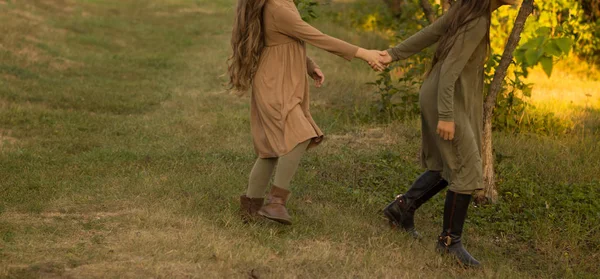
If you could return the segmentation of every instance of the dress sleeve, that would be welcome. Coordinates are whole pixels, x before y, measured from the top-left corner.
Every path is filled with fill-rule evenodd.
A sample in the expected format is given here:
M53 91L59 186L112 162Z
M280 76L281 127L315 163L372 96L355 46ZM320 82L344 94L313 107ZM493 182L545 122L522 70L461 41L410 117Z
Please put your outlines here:
M324 34L301 19L300 15L294 7L281 6L273 12L276 27L279 32L286 35L308 43L314 46L332 53L348 60L352 60L358 50L358 47L338 39Z
M481 17L473 20L458 30L455 41L447 56L442 62L438 87L438 114L439 120L446 121L454 121L454 95L456 83L467 63L488 32L487 18Z
M313 76L315 71L315 69L320 69L320 68L311 58L307 56L306 58L307 66L307 73L311 76Z
M447 20L449 11L431 24L394 47L387 50L394 61L405 59L436 43L447 30Z

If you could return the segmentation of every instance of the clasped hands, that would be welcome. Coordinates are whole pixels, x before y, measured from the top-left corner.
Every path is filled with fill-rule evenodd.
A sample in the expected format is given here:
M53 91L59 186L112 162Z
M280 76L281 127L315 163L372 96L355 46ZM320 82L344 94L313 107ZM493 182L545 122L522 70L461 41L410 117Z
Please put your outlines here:
M390 54L386 51L372 50L361 49L358 50L357 56L368 63L371 68L376 71L382 71L392 62L392 58Z
M360 47L355 56L367 62L373 70L378 71L382 71L392 62L392 58L387 51L371 50L367 50ZM325 76L319 68L315 68L313 72L310 76L315 80L315 87L321 87L325 80Z

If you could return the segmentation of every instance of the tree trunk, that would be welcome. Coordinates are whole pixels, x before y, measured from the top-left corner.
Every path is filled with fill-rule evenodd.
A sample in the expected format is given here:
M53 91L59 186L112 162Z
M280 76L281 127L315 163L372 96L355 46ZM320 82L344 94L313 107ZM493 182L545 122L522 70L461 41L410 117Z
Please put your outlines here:
M500 62L497 68L490 86L489 91L484 104L484 124L482 153L483 169L483 176L484 190L477 193L476 199L477 203L483 203L487 202L496 203L498 195L495 185L494 176L494 161L492 145L492 126L493 110L495 106L497 97L509 66L513 58L513 53L519 43L526 20L533 10L533 4L534 0L525 0L521 7L510 35Z
M432 6L429 0L421 0L421 6L424 12L426 17L430 24L434 22L436 18L436 16Z

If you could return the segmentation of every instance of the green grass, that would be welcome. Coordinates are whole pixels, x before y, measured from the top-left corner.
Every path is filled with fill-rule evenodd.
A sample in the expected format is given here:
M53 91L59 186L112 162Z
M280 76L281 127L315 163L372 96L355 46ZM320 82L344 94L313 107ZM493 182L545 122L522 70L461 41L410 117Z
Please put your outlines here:
M237 198L246 188L246 180L255 157L249 131L249 100L226 94L224 76L233 9L232 1L115 1L54 0L50 1L0 1L0 140L0 277L19 278L46 277L87 278L192 277L203 278L230 277L371 278L375 277L486 278L595 277L600 262L598 216L600 149L596 133L550 137L496 134L501 201L498 205L472 208L466 230L466 245L486 266L480 271L461 270L452 260L436 255L432 246L441 226L442 194L419 210L417 222L426 239L416 242L399 232L390 230L378 211L395 195L403 191L421 171L418 164L420 135L418 122L375 124L356 118L367 110L373 89L364 84L376 77L359 60L351 63L310 47L309 51L327 75L327 86L312 91L314 117L329 137L323 145L307 154L292 185L294 193L289 205L295 224L289 228L266 222L246 226L239 221ZM324 31L369 48L385 48L385 40L332 23L324 16L314 23ZM345 4L336 4L323 9L343 11Z

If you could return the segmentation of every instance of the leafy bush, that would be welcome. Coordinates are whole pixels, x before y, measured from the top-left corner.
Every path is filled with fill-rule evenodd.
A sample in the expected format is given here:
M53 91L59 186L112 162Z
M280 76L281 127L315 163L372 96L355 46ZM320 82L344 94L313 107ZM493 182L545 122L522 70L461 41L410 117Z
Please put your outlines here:
M575 46L573 50L576 54L591 61L597 61L600 57L600 22L593 20L591 16L585 12L580 3L572 0L556 0L552 1L535 1L535 9L534 13L528 20L522 35L523 41L528 41L532 38L538 36L538 31L542 28L547 28L548 35L553 38L560 37L568 38L573 42ZM518 10L513 8L502 8L496 11L492 19L492 47L495 49L501 49L504 45L512 27Z
M550 27L542 27L536 30L536 35L521 45L514 53L513 66L509 70L507 78L502 82L502 94L498 94L493 121L494 129L515 132L531 132L541 134L562 134L567 132L573 127L573 123L569 121L562 121L555 117L553 113L537 111L527 100L531 95L533 85L523 81L528 75L530 70L537 65L541 65L546 74L550 77L556 59L564 56L570 52L572 41L564 37L552 38ZM486 88L491 83L494 72L502 57L498 53L491 56L486 65L485 74Z
M309 0L293 0L296 5L298 9L303 20L308 22L309 21L317 17L316 8L317 8L319 4L317 1Z
M372 106L371 112L375 119L386 122L397 119L406 120L417 118L420 114L419 95L419 88L422 82L422 78L428 70L431 58L428 52L419 54L399 63L395 64L378 75L378 79L374 82L370 84L375 86L376 90L374 93L376 98ZM393 82L392 76L399 76L396 83Z

